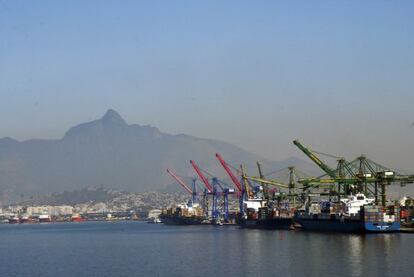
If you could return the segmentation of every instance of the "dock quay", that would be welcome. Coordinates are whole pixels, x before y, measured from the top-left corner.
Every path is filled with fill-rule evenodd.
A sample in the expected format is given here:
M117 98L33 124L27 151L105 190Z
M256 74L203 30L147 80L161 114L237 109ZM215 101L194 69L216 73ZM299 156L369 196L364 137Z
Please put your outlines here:
M403 233L414 233L414 228L406 228L402 227L401 229L400 227L400 232Z

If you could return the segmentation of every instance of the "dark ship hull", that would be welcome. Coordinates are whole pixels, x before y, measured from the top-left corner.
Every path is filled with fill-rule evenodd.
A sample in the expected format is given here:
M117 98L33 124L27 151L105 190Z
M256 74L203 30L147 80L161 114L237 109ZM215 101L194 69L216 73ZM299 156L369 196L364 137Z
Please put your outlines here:
M278 218L257 219L240 219L239 224L242 228L257 229L291 229L293 226L293 218L289 217L276 217Z
M162 223L166 224L167 225L198 225L202 223L205 219L205 217L193 216L189 217L174 215L162 215L162 213L159 217Z
M316 216L312 217L299 215L295 217L295 222L299 223L303 230L311 231L328 232L358 233L375 233L398 232L400 229L400 223L395 221L388 223L386 222L370 221L362 219L338 218L337 217L325 218L320 218Z

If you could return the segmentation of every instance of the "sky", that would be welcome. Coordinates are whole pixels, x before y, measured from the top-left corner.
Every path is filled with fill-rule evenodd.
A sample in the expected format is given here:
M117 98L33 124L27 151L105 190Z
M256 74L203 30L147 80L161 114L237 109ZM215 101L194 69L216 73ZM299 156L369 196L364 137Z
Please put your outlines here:
M296 138L313 149L351 159L362 153L386 166L414 170L414 1L339 1L75 1L32 1L0 0L0 137L8 136L21 140L32 138L61 138L67 129L79 123L99 118L111 107L119 112L127 122L155 126L164 132L176 134L181 133L227 141L272 160L281 160L291 156L304 157L291 141Z

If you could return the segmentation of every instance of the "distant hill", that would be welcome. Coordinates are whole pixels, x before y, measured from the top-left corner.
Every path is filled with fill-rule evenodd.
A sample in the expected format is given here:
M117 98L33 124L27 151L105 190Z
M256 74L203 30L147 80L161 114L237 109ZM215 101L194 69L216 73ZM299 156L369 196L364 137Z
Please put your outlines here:
M109 210L116 211L124 211L133 210L146 216L149 210L165 208L184 202L188 200L188 196L182 193L177 192L173 193L151 192L125 192L113 190L108 190L102 187L91 187L78 190L68 191L33 197L19 203L14 203L14 205L26 206L49 205L69 205L73 206L82 212L87 211Z
M33 195L79 189L89 186L101 186L132 192L155 191L169 191L180 189L165 172L166 168L171 168L181 175L195 176L189 162L190 158L197 161L200 166L222 178L227 177L215 157L215 153L219 151L230 164L242 163L246 165L248 170L256 172L255 161L262 160L263 168L269 171L280 169L290 165L296 166L306 171L315 172L315 168L312 164L293 157L283 161L270 161L262 158L241 148L225 142L215 140L198 138L188 135L173 135L160 132L156 127L127 124L123 118L114 110L108 110L103 117L97 120L81 124L69 129L62 139L54 140L34 139L20 142L10 138L0 138L0 200L22 200Z
M102 187L91 187L89 188L85 188L78 190L69 191L65 191L58 193L54 193L47 195L40 195L29 199L19 203L16 203L16 205L30 206L39 205L73 205L85 203L89 203L108 202L119 196L123 194L122 192L118 191L107 190Z

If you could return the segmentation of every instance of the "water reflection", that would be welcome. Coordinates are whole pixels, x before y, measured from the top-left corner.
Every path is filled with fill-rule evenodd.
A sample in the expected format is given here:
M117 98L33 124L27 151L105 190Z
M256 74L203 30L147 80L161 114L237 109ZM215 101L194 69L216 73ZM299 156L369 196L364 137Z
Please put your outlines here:
M73 225L52 225L40 228L19 226L0 226L0 230L3 240L0 250L0 276L9 276L12 271L18 276L56 276L56 271L62 276L291 276L411 276L411 261L414 236L410 234L371 234L367 235L329 234L287 231L244 230L236 227L190 226L183 227L133 223L129 224L117 223L92 223ZM24 267L24 260L30 260L30 257L36 257L36 262ZM31 232L24 231L27 227Z

